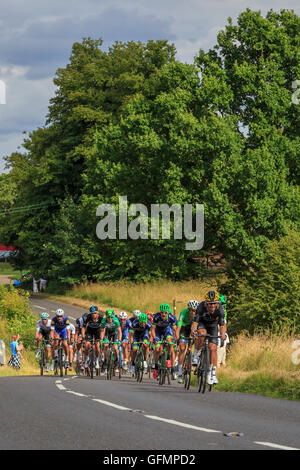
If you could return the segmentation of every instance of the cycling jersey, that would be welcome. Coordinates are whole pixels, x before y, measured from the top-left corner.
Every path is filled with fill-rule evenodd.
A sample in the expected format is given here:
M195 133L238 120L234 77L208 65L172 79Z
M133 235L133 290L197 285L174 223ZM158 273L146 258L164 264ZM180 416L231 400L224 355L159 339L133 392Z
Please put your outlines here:
M120 323L118 319L115 317L113 317L113 321L110 323L107 322L107 318L103 318L102 322L101 323L101 328L105 328L107 331L108 332L113 332L118 330L118 327L120 327Z
M126 319L123 326L121 326L122 334L122 341L128 341L129 333L129 331L132 325L129 319Z
M181 311L178 322L177 326L180 327L191 326L194 320L194 316L191 321L190 319L189 310L190 309L186 308L185 309Z
M94 320L92 319L92 315L90 312L90 314L86 316L83 320L83 326L86 328L94 330L94 329L98 329L102 326L101 325L103 319L103 315L99 314L97 316L96 320Z
M148 320L143 327L137 318L132 324L132 325L129 331L133 333L133 338L134 342L138 342L149 339L149 335L152 327L151 323Z
M42 319L41 319L37 321L36 327L36 331L41 332L41 330L45 332L50 332L51 327L51 323L52 323L51 319L47 319L47 321L46 325L44 324Z
M218 324L219 326L223 326L225 325L224 316L225 314L223 306L219 303L216 307L213 313L214 314L210 314L207 309L207 305L206 301L201 301L203 302L200 302L197 308L195 318L195 322L210 325L214 325Z
M52 319L51 326L51 330L52 330L62 338L65 339L67 339L67 331L70 327L69 328L70 323L67 317L63 315L63 319L61 323L59 321L58 323L58 318L56 316Z
M153 342L157 342L162 340L162 338L166 338L170 335L173 339L174 338L173 327L177 326L178 321L176 317L172 314L169 313L167 318L163 319L161 316L161 312L159 312L154 315L153 322L152 326L155 326L155 332L156 336Z

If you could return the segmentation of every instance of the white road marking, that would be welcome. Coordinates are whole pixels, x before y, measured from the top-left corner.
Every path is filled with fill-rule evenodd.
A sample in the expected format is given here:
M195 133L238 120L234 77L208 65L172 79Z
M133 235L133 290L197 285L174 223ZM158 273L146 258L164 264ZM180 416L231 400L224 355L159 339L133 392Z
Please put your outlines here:
M253 442L256 444L262 445L274 448L277 448L283 450L300 450L299 448L295 448L281 445L268 442Z
M57 380L55 383L58 389L63 390L68 390L62 385L61 380Z
M115 404L110 402L98 399L93 399L93 401L98 402L105 405L116 408L122 410L129 411L132 409L128 408L118 405Z
M39 305L34 305L34 307L44 310L45 310L45 307L37 306Z
M85 397L89 397L88 396L80 393L68 390L67 389L67 393L73 394L77 396Z
M160 421L179 426L196 430L204 432L213 433L221 433L221 431L214 430L206 428L196 426L188 424L173 420L169 419L162 418L157 416L145 415L143 415L147 418Z
M149 419L155 420L182 427L203 432L212 433L221 433L221 431L211 429L197 426L185 423L170 419L162 418L158 416L148 415L143 414L143 416ZM268 442L260 442L256 441L253 443L260 445L283 450L300 450L299 448L290 447L282 445L272 443ZM132 409L110 402L103 400L94 398L92 401L124 411L133 411ZM67 389L62 385L61 380L56 380L55 384L60 390L64 390L68 393L70 393L77 396L90 398L88 397L90 396L75 392ZM69 380L68 378L63 380Z

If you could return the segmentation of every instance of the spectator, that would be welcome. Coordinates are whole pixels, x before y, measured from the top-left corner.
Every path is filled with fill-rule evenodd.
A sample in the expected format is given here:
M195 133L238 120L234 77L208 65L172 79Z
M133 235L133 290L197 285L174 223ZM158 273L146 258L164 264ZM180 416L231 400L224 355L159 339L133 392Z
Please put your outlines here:
M22 348L18 343L19 335L13 335L11 339L12 339L11 343L10 344L12 354L10 359L7 365L15 368L20 369L20 355Z
M224 342L224 344L221 348L221 341L219 338L218 343L217 354L218 362L217 364L219 368L222 364L225 368L226 364L226 349L227 345L230 341L229 342L229 337L227 333L224 334L226 334L226 338Z
M0 340L0 366L4 366L6 357L4 356L6 356L5 351L5 344L3 340Z
M46 288L47 280L46 280L42 278L40 278L40 291L44 291Z
M33 277L33 292L36 293L38 292L38 283L39 281L34 279Z

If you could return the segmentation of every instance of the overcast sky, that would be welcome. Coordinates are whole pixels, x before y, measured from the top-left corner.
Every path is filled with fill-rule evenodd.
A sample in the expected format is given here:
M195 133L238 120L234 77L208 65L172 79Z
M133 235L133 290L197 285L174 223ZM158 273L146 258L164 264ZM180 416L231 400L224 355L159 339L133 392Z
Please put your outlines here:
M105 50L115 41L139 40L145 42L150 39L166 39L175 44L179 60L191 63L200 48L206 50L215 44L218 31L226 26L229 15L236 22L237 16L248 7L254 10L261 10L263 14L272 9L278 11L282 8L291 9L300 14L300 0L209 0L138 0L1 0L0 9L0 173L4 170L3 156L12 153L21 145L24 137L23 131L30 132L45 123L49 100L54 94L53 78L58 67L63 67L67 64L73 43L89 36L95 39L101 37L104 41L103 46ZM6 91L5 96L6 104L2 104L4 97L1 86L4 82Z

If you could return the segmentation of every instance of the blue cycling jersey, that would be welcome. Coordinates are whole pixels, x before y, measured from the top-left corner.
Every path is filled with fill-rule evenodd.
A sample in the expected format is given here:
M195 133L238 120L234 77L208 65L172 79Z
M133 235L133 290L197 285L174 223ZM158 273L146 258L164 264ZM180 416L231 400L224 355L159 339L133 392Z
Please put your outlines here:
M144 340L148 340L152 326L150 322L148 320L143 327L137 318L132 324L130 330L133 334L133 339L136 343L137 342Z
M177 325L178 321L176 317L172 314L169 313L167 318L165 319L164 320L161 316L161 312L159 312L154 315L153 322L152 326L155 326L157 330L161 330L166 328L169 327L173 327Z
M65 329L66 327L68 330L70 323L67 317L63 315L63 319L61 323L59 322L57 317L56 316L52 319L51 324L51 329L55 329L56 332L61 331Z

